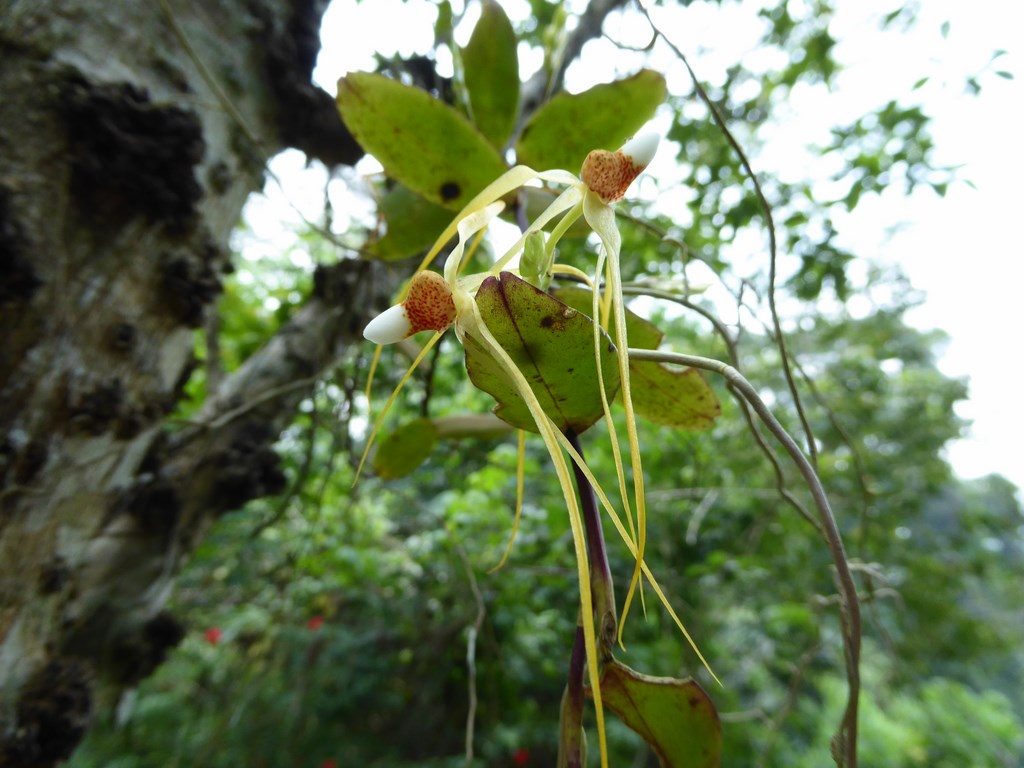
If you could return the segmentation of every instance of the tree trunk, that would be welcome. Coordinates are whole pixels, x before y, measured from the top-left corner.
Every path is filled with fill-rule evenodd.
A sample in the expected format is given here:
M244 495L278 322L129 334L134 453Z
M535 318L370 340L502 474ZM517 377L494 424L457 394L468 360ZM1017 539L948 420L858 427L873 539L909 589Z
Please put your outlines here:
M322 7L316 0L148 0L0 0L0 765L50 766L68 756L87 730L93 705L149 674L184 632L162 608L182 560L218 514L282 487L283 478L270 446L315 377L353 337L373 305L386 303L389 286L373 266L352 260L317 272L314 295L274 340L219 385L193 425L170 433L164 423L193 367L194 329L201 325L231 264L226 242L248 195L262 185L265 160L284 146L296 146L331 165L354 162L361 153L340 122L331 97L310 84Z

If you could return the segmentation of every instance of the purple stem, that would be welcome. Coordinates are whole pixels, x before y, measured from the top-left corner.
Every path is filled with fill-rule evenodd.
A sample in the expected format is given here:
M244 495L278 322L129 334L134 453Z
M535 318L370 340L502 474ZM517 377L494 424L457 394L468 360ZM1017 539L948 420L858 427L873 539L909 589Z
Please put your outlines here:
M592 598L598 629L600 651L603 659L610 658L616 629L616 613L613 582L609 564L601 520L595 492L580 468L572 462L586 534L590 564ZM582 459L583 451L578 437L571 429L567 429L565 435Z

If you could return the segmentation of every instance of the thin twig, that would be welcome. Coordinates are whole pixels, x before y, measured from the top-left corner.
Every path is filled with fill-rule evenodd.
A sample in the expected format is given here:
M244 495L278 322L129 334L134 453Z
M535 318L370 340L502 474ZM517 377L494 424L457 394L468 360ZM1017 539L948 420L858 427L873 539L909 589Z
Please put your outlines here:
M775 479L777 493L787 503L816 530L821 533L820 525L801 502L788 490L785 476L778 457L758 428L751 414L746 400L730 386L727 387L739 406L749 431L762 453L770 463ZM730 360L736 371L740 370L740 362L737 342L721 319L710 311L684 297L674 293L650 288L634 286L623 286L623 293L629 295L642 295L674 302L700 315L710 323L726 345Z
M785 698L782 704L775 708L774 716L768 719L766 726L769 733L766 745L762 747L757 764L758 768L767 764L769 760L783 722L796 705L803 681L810 666L821 647L820 640L808 647L793 666Z
M476 667L475 658L477 638L482 628L486 613L486 606L479 588L474 571L462 546L457 542L453 542L454 548L463 564L476 605L477 612L474 622L468 629L466 659L468 680L467 684L469 701L465 731L465 741L466 763L467 768L472 768L474 756L474 742L475 720L478 700L476 682Z
M629 349L630 359L646 360L698 368L722 375L733 389L743 396L790 456L806 482L818 512L819 520L835 566L841 599L840 618L844 645L849 692L847 704L842 723L833 741L833 755L848 768L856 768L857 718L860 682L859 671L861 632L861 619L858 595L839 531L826 494L814 468L797 444L775 417L750 383L733 367L718 360L684 354L635 349Z
M785 378L806 437L811 466L817 467L817 450L812 429L803 407L790 366L788 354L775 299L775 288L777 276L777 239L772 212L759 181L746 154L728 127L721 112L709 96L692 68L686 55L660 30L651 17L647 8L638 0L637 4L653 29L674 52L687 69L698 95L711 114L714 121L738 157L752 184L762 212L769 237L769 279L768 302Z

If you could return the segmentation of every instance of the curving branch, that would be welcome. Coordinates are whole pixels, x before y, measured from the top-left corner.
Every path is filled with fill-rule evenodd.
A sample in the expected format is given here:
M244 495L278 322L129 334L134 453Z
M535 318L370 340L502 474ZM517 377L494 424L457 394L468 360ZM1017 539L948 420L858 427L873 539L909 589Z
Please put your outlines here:
M857 726L860 679L859 667L861 639L861 618L858 594L845 552L843 542L826 494L814 468L797 444L775 417L748 380L733 367L721 361L692 355L630 348L629 353L630 359L645 360L697 368L722 375L733 390L740 393L793 460L808 486L818 514L820 524L836 570L841 604L840 616L844 646L849 694L841 727L833 739L833 752L840 764L853 768L857 765Z
M664 33L654 22L647 8L638 2L641 10L658 37L662 38L684 65L692 81L696 92L709 111L714 121L739 159L744 170L751 181L764 218L769 240L769 279L768 300L776 344L779 349L784 376L807 440L807 448L812 466L817 466L817 448L813 432L803 406L791 367L785 339L776 305L777 255L777 238L772 211L756 174L745 152L728 127L720 110L710 97L691 66L687 57Z

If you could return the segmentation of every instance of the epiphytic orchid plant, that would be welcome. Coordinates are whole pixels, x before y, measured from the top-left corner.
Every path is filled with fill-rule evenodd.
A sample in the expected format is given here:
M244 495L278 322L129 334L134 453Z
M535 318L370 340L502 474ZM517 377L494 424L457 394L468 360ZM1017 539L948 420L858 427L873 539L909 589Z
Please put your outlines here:
M627 343L619 344L616 369L608 371L601 358L607 357L608 329L620 340L628 339L619 266L620 238L611 204L623 197L628 187L653 158L659 139L649 132L630 140L618 151L593 150L586 158L579 177L564 170L537 171L522 165L507 171L472 199L438 238L410 282L402 300L369 323L363 335L377 344L395 343L421 331L434 331L402 382L451 325L462 342L487 354L527 409L535 432L539 433L552 460L566 502L576 553L581 605L580 620L590 686L595 705L603 766L606 756L601 684L601 663L610 658L610 648L599 648L599 638L613 635L616 623L609 583L599 585L600 599L595 601L584 525L569 463L588 480L635 559L635 568L623 609L623 621L642 578L646 578L688 640L693 643L644 561L646 523L642 463L630 386L630 369ZM530 269L575 277L590 285L592 328L594 368L603 416L609 430L626 520L625 525L564 429L555 422L517 362L486 321L477 298L489 290L514 291L517 271L509 265L530 244L535 247L541 242L539 267L534 256ZM485 273L461 275L468 257L467 243L506 207L503 198L535 180L564 185L564 190L525 230L519 239ZM561 237L581 216L601 240L592 274L588 275L573 266L554 263L555 248ZM634 486L629 494L610 406L617 388L621 389ZM453 235L458 239L445 263L443 275L425 269ZM387 409L402 388L400 383L377 421L369 442L375 438ZM577 311L566 306L563 317L576 317ZM553 230L544 241L543 229L554 222ZM623 623L618 623L620 645Z
M613 147L648 121L666 97L665 78L650 70L576 94L557 93L523 121L519 119L519 73L516 34L499 3L486 2L468 45L452 51L456 69L455 105L444 103L422 90L379 75L354 72L339 81L338 104L343 120L361 145L381 162L390 180L377 186L384 231L367 240L366 254L383 260L427 252L398 303L366 326L365 337L380 344L397 342L421 331L433 332L377 418L359 469L405 381L451 325L464 347L470 380L497 400L496 415L520 430L516 517L502 566L515 538L523 492L523 429L541 435L561 486L575 546L580 595L580 612L562 707L557 768L581 768L586 764L582 722L586 678L594 701L602 767L608 767L604 714L606 707L648 742L665 766L717 766L721 747L720 723L710 700L695 682L642 676L616 661L611 651L633 600L646 581L696 650L646 563L646 509L636 413L656 423L682 429L706 429L720 410L698 368L724 376L749 417L748 405L790 456L808 485L818 516L817 528L828 544L840 585L849 695L836 743L837 762L855 765L860 623L857 594L835 520L814 468L736 368L707 358L657 350L662 332L626 310L620 271L620 237L612 207L655 154L657 138L641 133L615 153L593 147ZM623 511L621 517L582 457L578 434L601 419L607 424ZM514 200L523 235L482 274L463 273L488 224ZM636 560L621 617L618 622L597 500ZM586 270L555 262L557 245L581 219L601 242ZM610 405L621 391L633 484L630 490ZM531 223L526 212L539 183L561 189ZM455 243L440 275L427 269L452 239ZM590 288L549 287L553 277L567 277ZM695 87L725 133L727 129L694 75ZM466 764L472 764L472 707L467 726ZM520 164L508 170L505 157L511 145ZM582 162L581 174L532 168L575 168ZM439 15L439 38L451 35L446 23ZM786 499L811 521L803 507L788 494ZM741 158L757 190L759 185L745 158ZM772 450L757 439L774 464ZM664 365L691 367L680 372Z
M575 549L580 596L579 618L561 716L559 768L585 765L582 714L585 692L593 698L602 766L608 766L604 713L608 707L662 755L706 754L716 764L720 734L712 703L694 682L646 678L618 663L611 652L632 603L646 581L696 650L646 563L646 510L636 413L672 410L650 393L672 391L672 402L690 398L701 403L698 429L708 426L718 412L717 402L700 375L679 375L656 364L630 361L629 345L654 350L662 333L625 309L620 269L621 240L612 206L654 157L659 138L640 130L666 96L665 78L650 70L573 95L561 94L544 103L516 132L519 82L515 34L499 3L484 3L472 38L455 59L463 69L460 103L450 106L419 89L379 75L352 73L338 82L338 106L348 128L397 184L380 186L379 207L387 232L367 242L368 255L386 259L427 251L397 303L366 326L365 337L379 345L398 342L424 330L433 332L376 418L357 475L404 383L451 325L464 348L470 380L497 400L496 415L521 431L516 514L509 543L497 567L503 565L515 538L522 496L524 430L541 435L563 494ZM577 435L602 419L607 424L622 510L621 516L584 460ZM487 226L514 201L522 232L517 241L483 272L468 275L465 269ZM619 622L604 543L598 502L636 560ZM586 269L556 262L557 244L584 223L601 241ZM624 410L632 488L611 410L619 392ZM455 240L441 273L428 269L443 248ZM547 291L552 277L566 277L589 288L561 287ZM545 196L549 203L529 221L530 200ZM519 164L509 170L504 153L512 139ZM616 152L594 147L613 147L631 133L637 134ZM693 389L683 399L676 396L684 378ZM472 738L467 728L467 762L472 758ZM580 167L582 172L533 169ZM681 728L683 710L691 719Z

